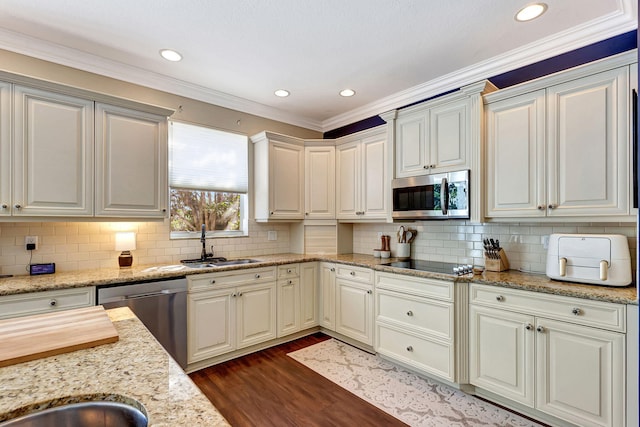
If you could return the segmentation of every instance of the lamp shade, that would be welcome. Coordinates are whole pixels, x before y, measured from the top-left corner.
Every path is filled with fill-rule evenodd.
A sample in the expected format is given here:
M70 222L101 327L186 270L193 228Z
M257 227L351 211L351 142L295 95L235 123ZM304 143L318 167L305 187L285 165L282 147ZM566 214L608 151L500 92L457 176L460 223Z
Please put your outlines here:
M117 232L115 235L115 251L128 251L136 249L136 237L135 232Z

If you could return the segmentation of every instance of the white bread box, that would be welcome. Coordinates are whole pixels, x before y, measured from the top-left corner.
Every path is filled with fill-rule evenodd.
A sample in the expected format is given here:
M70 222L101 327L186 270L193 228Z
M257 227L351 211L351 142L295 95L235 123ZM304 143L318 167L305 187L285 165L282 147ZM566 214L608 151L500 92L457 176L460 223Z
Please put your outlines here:
M546 269L546 275L550 278L563 281L568 281L609 286L627 286L632 282L630 254L627 239L624 235L602 234L551 234L549 241Z

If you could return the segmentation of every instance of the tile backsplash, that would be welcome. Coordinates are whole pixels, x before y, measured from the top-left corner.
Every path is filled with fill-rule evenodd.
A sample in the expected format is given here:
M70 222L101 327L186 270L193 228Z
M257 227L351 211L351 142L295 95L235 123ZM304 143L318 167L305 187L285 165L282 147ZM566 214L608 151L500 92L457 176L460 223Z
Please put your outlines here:
M541 224L535 223L497 223L471 224L464 220L450 221L443 222L434 221L397 224L355 224L353 230L353 252L371 255L373 249L380 247L379 232L390 235L392 256L396 254L397 242L396 233L400 225L418 230L418 234L411 246L411 257L416 259L480 265L484 265L483 250L483 238L498 238L507 255L511 269L544 274L546 267L546 256L547 250L544 246L544 237L554 233L621 234L628 237L633 272L636 267L636 236L637 232L635 223L550 223Z
M55 262L57 271L71 271L87 269L117 267L120 252L115 250L115 232L123 230L136 232L137 249L132 251L135 265L140 265L160 263L173 264L179 263L180 259L199 257L202 247L199 239L170 239L168 219L163 222L30 222L0 223L0 274L27 275L27 264ZM213 244L215 255L231 258L285 253L290 251L288 224L260 224L249 221L249 237L207 239L206 246L208 252ZM38 236L38 246L30 262L30 252L25 250L25 236ZM267 231L276 231L277 240L268 240Z

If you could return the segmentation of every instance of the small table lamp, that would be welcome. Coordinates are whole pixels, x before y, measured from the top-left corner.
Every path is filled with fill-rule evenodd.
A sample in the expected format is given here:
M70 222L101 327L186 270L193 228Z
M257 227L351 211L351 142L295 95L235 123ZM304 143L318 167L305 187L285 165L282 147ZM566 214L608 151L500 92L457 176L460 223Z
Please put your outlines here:
M136 249L136 237L134 232L116 232L115 237L115 251L122 251L118 259L120 268L131 267L133 260L133 258L130 251Z

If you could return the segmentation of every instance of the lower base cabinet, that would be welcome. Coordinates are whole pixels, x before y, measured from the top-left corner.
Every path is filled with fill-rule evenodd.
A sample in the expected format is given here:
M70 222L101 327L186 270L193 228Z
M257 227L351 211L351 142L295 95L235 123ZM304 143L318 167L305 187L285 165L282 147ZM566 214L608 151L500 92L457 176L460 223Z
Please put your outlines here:
M625 305L541 294L530 292L472 284L470 311L470 382L477 387L570 423L582 426L605 426L616 427L625 426Z
M317 262L287 265L278 267L278 297L277 301L278 311L278 337L283 337L318 325Z
M0 296L0 319L10 318L38 314L50 313L59 311L94 306L96 301L95 287L84 287L80 288L59 289L47 291Z

